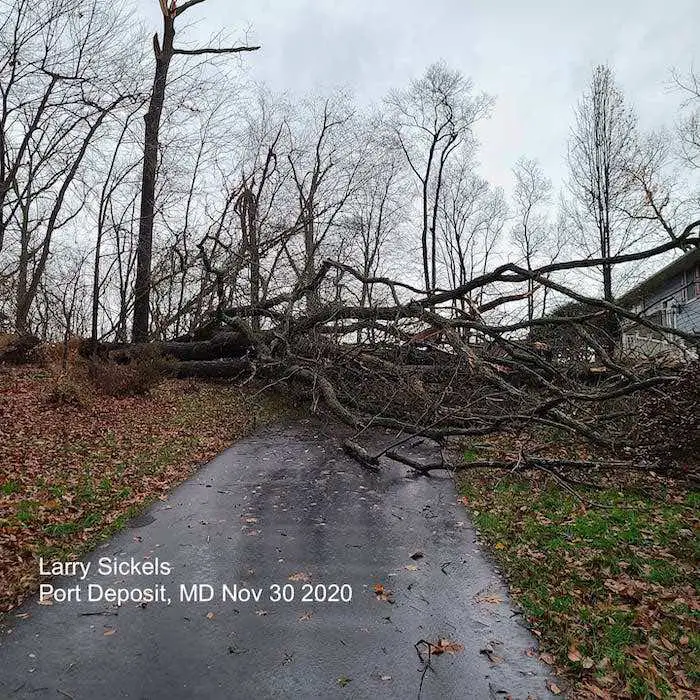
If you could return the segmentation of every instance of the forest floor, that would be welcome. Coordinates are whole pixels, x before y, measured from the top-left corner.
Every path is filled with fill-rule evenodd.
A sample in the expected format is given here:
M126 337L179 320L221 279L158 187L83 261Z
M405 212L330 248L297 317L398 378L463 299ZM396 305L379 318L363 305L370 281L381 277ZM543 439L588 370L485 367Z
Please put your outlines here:
M512 595L521 606L540 642L540 659L553 666L561 678L575 684L574 698L690 698L700 681L698 619L700 611L697 572L700 492L684 481L652 474L585 474L584 480L598 484L596 488L578 486L570 490L544 473L522 475L477 469L466 472L460 481L461 500L470 511L476 527L507 578ZM467 447L462 458L474 462L478 450Z
M156 499L167 500L168 492L238 438L249 433L256 424L274 414L270 404L250 404L245 394L231 385L190 381L166 380L145 396L117 398L101 394L93 388L69 383L54 370L27 365L22 367L0 367L0 615L18 604L36 588L39 579L35 556L66 558L86 552L124 526L130 518Z
M698 618L700 611L697 574L700 493L686 482L652 474L585 474L583 478L599 487L576 486L575 493L545 474L516 474L473 469L460 478L461 499L508 580L512 594L524 611L541 643L540 658L576 687L575 697L685 698L700 681ZM228 383L166 380L144 396L115 398L67 381L57 370L32 366L0 368L0 617L35 590L38 580L36 556L59 558L80 556L126 525L128 520L158 498L167 502L168 493L205 463L261 422L280 414L273 401L260 402ZM465 446L462 457L468 462L480 458L482 446Z

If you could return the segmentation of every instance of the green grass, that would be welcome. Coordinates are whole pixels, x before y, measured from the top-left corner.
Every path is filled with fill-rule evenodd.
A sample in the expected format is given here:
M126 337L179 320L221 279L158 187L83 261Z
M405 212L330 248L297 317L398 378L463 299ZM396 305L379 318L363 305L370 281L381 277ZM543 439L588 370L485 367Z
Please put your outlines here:
M654 483L645 492L656 494L654 499L628 483L607 483L603 489L580 493L584 499L601 507L582 504L581 500L543 476L500 474L483 470L470 470L462 479L461 492L482 537L491 547L515 594L541 640L542 650L553 655L559 667L585 697L586 684L599 686L615 697L621 693L637 698L689 697L692 684L699 682L697 625L698 583L696 572L698 557L698 491Z
M178 393L173 383L149 398L120 401L109 399L115 411L93 414L89 408L71 409L71 420L76 421L69 434L62 430L63 407L47 409L58 414L48 429L25 410L25 430L20 447L25 452L31 445L35 463L44 465L29 475L20 464L5 462L0 480L0 498L3 511L0 515L0 530L14 555L0 562L0 572L11 584L0 592L0 622L3 618L3 608L14 604L18 596L29 594L37 581L36 558L40 556L64 559L81 556L125 526L129 521L194 472L198 463L211 458L232 440L244 436L253 426L254 415L259 425L285 415L287 406L265 396L254 405L228 384L200 384L197 392L190 395ZM141 416L133 403L138 401L147 415ZM19 454L18 445L9 444L10 454ZM95 422L98 418L103 429L95 435ZM156 430L148 430L154 422Z
M0 486L0 492L4 495L9 496L19 492L21 490L21 486L17 482L13 481L9 481L4 483Z

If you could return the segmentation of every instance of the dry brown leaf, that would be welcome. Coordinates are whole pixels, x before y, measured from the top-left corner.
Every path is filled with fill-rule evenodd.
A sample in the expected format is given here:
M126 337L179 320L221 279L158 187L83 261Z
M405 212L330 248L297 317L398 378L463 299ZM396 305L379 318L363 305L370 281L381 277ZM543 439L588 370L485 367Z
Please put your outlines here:
M504 602L502 597L497 594L484 594L475 596L474 600L479 603L495 604L499 604Z
M430 650L432 655L439 655L444 653L455 654L464 651L464 647L461 643L453 642L447 639L442 638L439 639L437 644L430 643Z
M373 589L376 596L378 600L385 601L390 603L394 603L393 593L389 590L385 588L383 584L377 583L379 584L374 584Z
M575 662L581 662L582 657L579 651L574 647L569 649L567 656L570 661Z
M586 684L584 687L586 691L590 692L594 696L602 699L603 700L612 700L612 695L607 691L595 685L591 684Z
M291 574L288 578L289 581L298 582L307 582L311 579L310 575L303 572L296 572L298 573Z

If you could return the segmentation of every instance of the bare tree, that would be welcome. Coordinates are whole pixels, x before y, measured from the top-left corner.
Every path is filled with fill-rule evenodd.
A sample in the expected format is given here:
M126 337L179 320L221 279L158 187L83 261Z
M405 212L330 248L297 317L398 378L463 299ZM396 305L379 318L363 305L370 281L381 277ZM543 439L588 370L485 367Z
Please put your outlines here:
M343 96L336 96L332 99L314 100L307 103L288 159L291 169L297 206L297 216L290 229L298 233L301 240L302 253L300 262L291 250L287 247L287 259L294 270L299 284L308 288L305 297L309 309L321 308L320 290L310 283L316 278L318 259L323 247L330 243L331 234L339 226L339 217L356 183L359 161L352 148L353 142L351 129L352 110Z
M551 204L552 183L543 173L537 160L520 158L512 170L515 182L513 193L513 214L515 221L511 231L511 238L527 270L532 270L535 266L556 260L561 250L561 243L557 238L557 229L549 220L549 208ZM532 321L536 314L536 287L533 279L527 279L527 302L528 320Z
M15 0L9 8L0 36L5 53L1 64L0 161L0 249L7 246L10 235L15 256L15 328L24 332L50 257L56 233L76 225L85 204L86 191L82 176L85 159L121 106L133 100L137 86L133 80L132 62L117 29L127 19L117 4L113 7L96 0L44 0L34 3Z
M682 106L682 111L678 125L678 134L680 138L681 150L681 155L688 165L694 168L700 168L700 77L693 68L685 77L674 70L673 76L675 85L685 97Z
M439 234L438 245L446 274L445 282L448 288L456 288L466 284L476 276L484 274L489 268L506 220L507 207L501 190L493 187L489 182L475 173L474 160L467 154L463 154L460 159L447 167L443 175L444 185L441 190L438 210L437 227ZM467 312L472 302L480 305L488 289L484 287L475 290L474 299L462 297L455 300L456 308L462 313Z
M571 213L579 230L579 243L586 254L608 259L628 250L635 241L635 229L628 214L636 195L633 178L638 154L637 122L635 114L626 104L622 92L616 85L612 69L604 64L595 68L588 88L575 110L575 123L572 130L568 156L570 175L569 189L573 199ZM614 298L612 264L602 263L603 298L608 302Z
M347 239L347 262L355 266L361 272L363 279L349 278L346 298L355 298L361 307L368 307L387 301L384 296L386 289L369 280L387 274L400 262L403 243L399 231L405 220L405 194L401 176L401 167L396 153L387 150L370 135L368 147L359 176L359 183L345 210L343 237ZM373 329L369 329L369 339L373 342L377 339ZM361 329L357 333L359 343L365 335Z
M446 166L462 145L473 145L472 127L475 123L489 114L493 99L484 94L474 95L471 81L457 71L450 70L444 63L431 65L421 78L413 81L407 90L391 92L385 101L389 108L389 126L411 172L417 181L421 215L420 235L425 289L435 289L437 284L437 226L439 204Z
M101 272L101 264L103 256L103 244L110 227L116 231L123 226L123 217L135 199L127 200L127 206L121 210L122 221L115 225L114 219L117 194L124 186L128 188L131 180L140 163L138 158L128 156L133 154L132 130L136 116L143 106L143 100L137 99L121 117L110 154L107 149L106 174L102 175L104 168L95 167L103 179L98 188L99 194L95 219L95 245L93 262L92 293L91 341L95 347L99 339L100 302L103 289L103 278ZM123 261L121 251L117 250L118 263Z

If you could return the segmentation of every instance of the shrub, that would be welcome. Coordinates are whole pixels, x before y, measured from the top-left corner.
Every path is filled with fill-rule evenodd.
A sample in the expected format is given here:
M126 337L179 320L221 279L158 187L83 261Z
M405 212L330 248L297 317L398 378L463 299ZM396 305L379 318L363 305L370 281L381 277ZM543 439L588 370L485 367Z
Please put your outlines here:
M67 366L71 367L75 365L78 358L78 348L81 341L78 337L71 337L66 345L62 342L46 343L36 350L36 360L40 366L58 371L63 366L64 358Z
M133 351L127 363L116 362L111 359L106 361L92 360L87 362L89 376L94 385L101 391L109 396L120 397L144 395L157 386L172 371L172 362L161 354L159 350L151 346L145 345Z
M56 377L47 395L47 401L50 405L59 406L71 406L82 407L86 405L87 401L87 389L77 376L75 376L71 373L65 373Z

